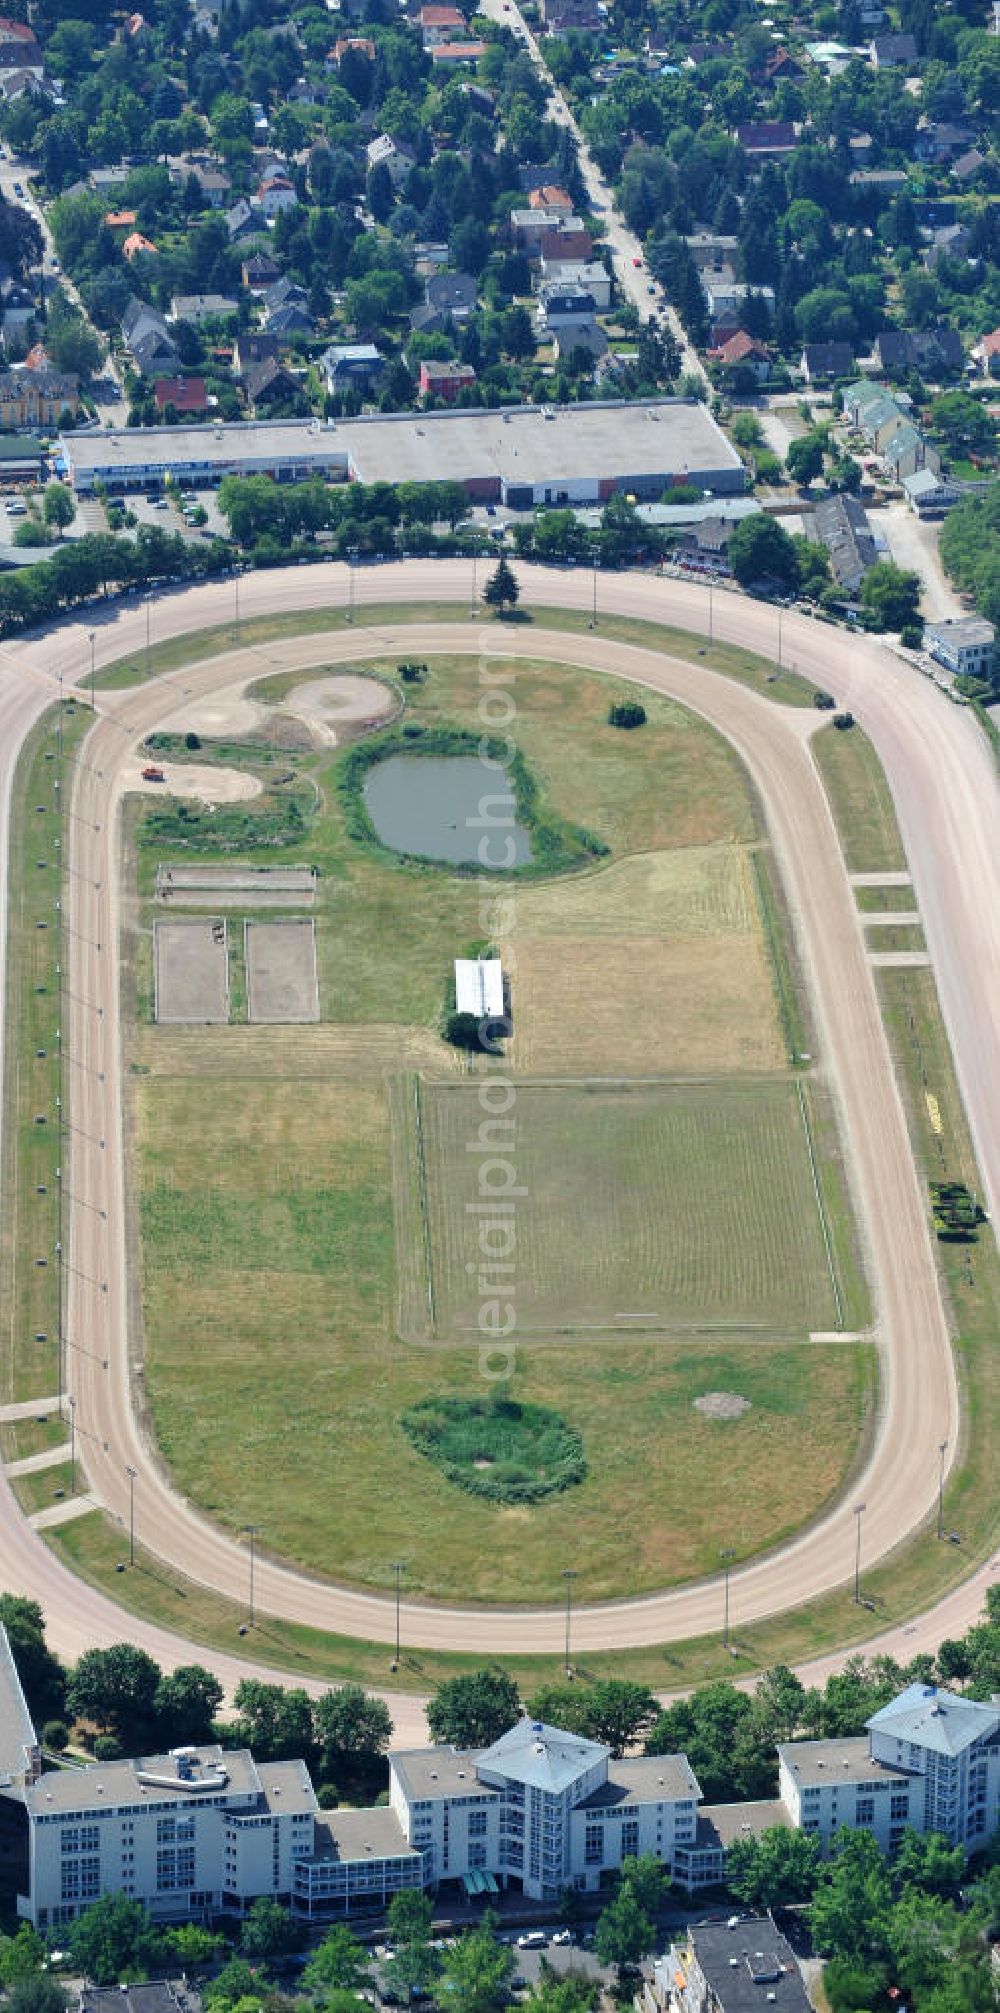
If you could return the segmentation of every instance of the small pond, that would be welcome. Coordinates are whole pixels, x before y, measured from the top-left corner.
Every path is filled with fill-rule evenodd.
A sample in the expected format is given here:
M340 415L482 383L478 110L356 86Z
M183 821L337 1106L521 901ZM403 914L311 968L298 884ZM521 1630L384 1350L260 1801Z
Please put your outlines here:
M476 755L422 756L404 754L391 756L371 766L363 786L366 809L381 843L399 852L459 864L475 863L485 870L528 864L532 857L529 831L515 821L515 800L502 771L486 766Z

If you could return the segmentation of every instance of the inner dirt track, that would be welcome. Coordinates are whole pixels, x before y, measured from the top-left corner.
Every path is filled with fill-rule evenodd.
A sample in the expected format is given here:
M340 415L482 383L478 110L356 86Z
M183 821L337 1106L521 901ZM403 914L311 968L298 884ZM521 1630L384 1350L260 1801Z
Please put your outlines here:
M959 1442L956 1387L928 1225L856 913L826 800L807 746L817 716L784 708L703 667L602 637L548 631L538 626L412 623L404 649L417 655L478 651L590 665L656 688L693 707L732 740L756 780L789 896L866 1241L881 1343L882 1405L869 1461L848 1496L782 1550L746 1566L732 1577L733 1610L746 1625L846 1582L853 1567L854 1503L864 1501L864 1563L886 1556L934 1512L940 1441ZM119 694L97 695L98 717L76 768L67 834L74 872L67 884L70 1049L86 1067L73 1073L68 1190L92 1206L70 1209L66 1334L86 1337L93 1354L70 1354L90 1490L114 1517L128 1516L127 1465L135 1468L136 1533L143 1544L194 1580L228 1595L246 1574L243 1550L178 1496L136 1423L131 1404L122 1190L116 794L137 740L181 709L274 670L398 656L400 629L365 624L366 603L469 602L469 562L405 562L355 573L356 628L242 649ZM993 1005L1000 994L1000 830L992 756L973 719L878 644L784 613L781 655L852 710L874 740L891 784L990 1204L1000 1188L1000 1035ZM73 1655L87 1643L130 1637L169 1664L203 1651L138 1621L74 1579L26 1525L6 1488L0 1497L5 1583L42 1601L55 1647ZM0 656L0 771L6 832L11 773L29 724L89 662L88 618L34 641L5 645ZM403 1631L413 1648L520 1654L562 1649L564 1612L403 1605ZM578 1651L680 1640L718 1629L719 1585L708 1581L646 1598L579 1609L573 1627ZM260 1610L353 1637L391 1642L396 1621L390 1599L320 1583L260 1557L256 1587ZM600 611L655 619L704 634L709 611L704 588L650 577L601 577ZM347 570L334 564L243 577L242 617L346 604ZM234 588L225 581L164 597L154 608L155 641L230 622ZM777 612L736 595L714 594L714 635L776 655ZM590 576L518 568L524 606L589 608ZM124 602L97 628L97 666L143 650L146 611ZM987 1578L982 1572L942 1606L951 1632L976 1617Z

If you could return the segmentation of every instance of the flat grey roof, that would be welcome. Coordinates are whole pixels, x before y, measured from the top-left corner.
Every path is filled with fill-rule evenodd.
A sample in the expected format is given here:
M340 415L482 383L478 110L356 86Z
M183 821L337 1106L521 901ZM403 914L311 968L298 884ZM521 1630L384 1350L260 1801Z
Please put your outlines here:
M787 2013L810 2013L810 2003L791 1947L769 1916L740 1920L731 1928L729 1922L692 1925L689 1931L689 1941L703 1973L725 2013L753 2013L764 2004L774 2004Z
M684 1754L610 1761L608 1779L577 1807L588 1812L626 1804L635 1805L678 1800L698 1800L701 1794L699 1785Z
M500 1793L497 1789L479 1781L476 1771L477 1763L482 1759L481 1752L460 1750L450 1746L439 1746L391 1753L391 1768L397 1776L405 1793L410 1800L430 1800L461 1795L478 1795L485 1799L491 1799Z
M337 423L329 437L347 446L353 471L362 482L449 479L464 481L491 476L512 484L559 484L603 474L650 476L687 469L740 470L740 456L705 407L696 401L663 400L635 402L592 402L564 408L519 408L373 416Z
M326 463L345 450L336 430L319 426L318 422L293 421L257 424L237 422L173 428L133 428L60 436L59 452L75 468L88 471L176 464L184 462L226 465L235 459L260 460L316 460Z
M309 1772L304 1761L299 1759L257 1765L260 1785L268 1805L275 1815L298 1811L316 1811L317 1802Z
M864 1781L892 1779L904 1784L911 1779L905 1770L892 1768L871 1758L866 1736L848 1738L795 1742L778 1746L778 1755L801 1786L834 1786Z
M23 1777L31 1766L33 1752L37 1746L37 1738L14 1661L5 1627L0 1622L0 1781Z
M81 473L176 466L187 462L223 468L237 461L314 461L327 467L346 455L354 474L363 482L499 479L511 484L568 483L605 474L623 478L742 469L740 456L705 407L696 401L660 399L637 402L596 402L564 408L529 407L370 416L321 426L317 421L211 423L203 426L124 429L60 436L59 455Z
M220 1794L227 1797L260 1794L260 1777L249 1750L224 1750L217 1746L197 1749L197 1762L204 1768L222 1768L226 1770L227 1783L196 1788L178 1778L176 1760L170 1756L143 1757L48 1772L26 1790L24 1799L30 1812L36 1816L92 1810L111 1812L125 1804L157 1803L169 1798L194 1808Z
M975 617L949 619L926 623L926 630L929 635L942 641L963 645L993 645L995 638L993 625L984 619ZM943 1693L941 1698L948 1698ZM949 1705L954 1702L948 1700Z
M702 1806L698 1816L697 1843L699 1850L718 1842L726 1849L736 1841L750 1837L759 1837L762 1832L774 1827L792 1828L788 1811L780 1799Z
M314 1826L314 1858L331 1858L341 1862L376 1861L389 1858L422 1857L408 1842L394 1812L383 1806L363 1810L334 1810L318 1813Z

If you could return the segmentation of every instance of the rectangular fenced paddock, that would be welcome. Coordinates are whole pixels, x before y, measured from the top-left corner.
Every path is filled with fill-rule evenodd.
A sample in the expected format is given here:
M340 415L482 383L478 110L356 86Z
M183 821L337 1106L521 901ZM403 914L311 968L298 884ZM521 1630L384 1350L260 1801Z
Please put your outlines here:
M314 922L304 918L284 918L267 922L246 920L244 937L248 1019L256 1023L308 1023L320 1020Z
M230 1014L227 929L225 919L213 918L181 920L156 920L154 936L154 1017L158 1024L227 1024Z
M312 906L315 896L316 874L312 866L257 867L236 865L214 866L185 866L171 863L157 866L156 899L163 904L181 908Z

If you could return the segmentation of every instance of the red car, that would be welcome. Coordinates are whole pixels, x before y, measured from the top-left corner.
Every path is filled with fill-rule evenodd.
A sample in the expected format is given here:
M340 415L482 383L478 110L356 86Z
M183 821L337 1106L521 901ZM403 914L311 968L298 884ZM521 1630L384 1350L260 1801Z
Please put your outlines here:
M633 259L633 265L637 268L641 268L643 262L641 256L635 256Z

